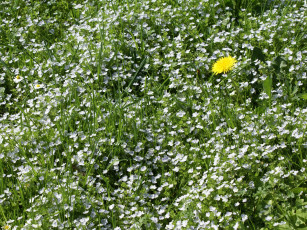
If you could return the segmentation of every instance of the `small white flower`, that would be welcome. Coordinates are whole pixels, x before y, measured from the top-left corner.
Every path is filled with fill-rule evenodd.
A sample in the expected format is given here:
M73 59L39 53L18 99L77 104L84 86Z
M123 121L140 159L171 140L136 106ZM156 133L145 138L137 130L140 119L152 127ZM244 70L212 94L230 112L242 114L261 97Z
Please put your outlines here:
M5 230L7 230L11 229L11 226L10 225L6 225L2 228Z
M44 88L45 87L41 84L35 84L34 87L36 89Z
M145 166L141 167L141 171L144 172L147 168L148 167Z
M80 219L80 221L82 225L87 225L85 224L89 221L89 217L84 218Z
M55 219L52 224L52 227L56 228L58 225L57 221Z
M23 77L19 75L17 75L14 79L13 81L16 83L18 83L23 80Z
M267 221L271 221L272 219L272 217L270 216L268 216L264 219Z
M249 187L253 189L255 188L255 185L253 181L250 181L249 183Z
M244 214L242 214L241 217L242 217L242 221L245 222L248 218L248 216Z
M176 113L176 116L181 117L183 117L186 113L183 111L178 111L180 112Z

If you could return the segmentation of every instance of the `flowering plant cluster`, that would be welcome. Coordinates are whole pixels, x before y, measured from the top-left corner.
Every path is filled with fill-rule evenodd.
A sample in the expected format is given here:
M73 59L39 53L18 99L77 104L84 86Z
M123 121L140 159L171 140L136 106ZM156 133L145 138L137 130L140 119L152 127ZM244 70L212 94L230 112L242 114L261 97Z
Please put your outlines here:
M307 224L307 174L305 169L307 160L307 117L306 32L306 4L303 0L247 1L182 0L178 1L156 0L115 1L94 0L74 1L0 0L0 222L2 229L26 230L41 229L216 229L304 229Z

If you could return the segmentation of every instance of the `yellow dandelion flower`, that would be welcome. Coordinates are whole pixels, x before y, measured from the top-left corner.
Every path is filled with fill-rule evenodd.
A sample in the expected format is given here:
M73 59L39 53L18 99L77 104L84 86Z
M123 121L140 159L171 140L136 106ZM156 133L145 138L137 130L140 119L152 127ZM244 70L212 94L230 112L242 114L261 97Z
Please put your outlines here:
M213 64L212 71L215 75L222 73L225 73L233 69L236 62L237 62L236 59L230 56L226 57L223 57L219 59Z

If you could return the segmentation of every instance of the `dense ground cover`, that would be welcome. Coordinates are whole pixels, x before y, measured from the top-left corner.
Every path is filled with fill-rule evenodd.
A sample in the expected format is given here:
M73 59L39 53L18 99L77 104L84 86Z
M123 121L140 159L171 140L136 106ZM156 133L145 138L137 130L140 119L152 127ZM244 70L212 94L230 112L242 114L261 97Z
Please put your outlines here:
M0 2L0 218L3 229L307 229L307 178L306 167L307 140L306 11L307 4L302 1L287 1L176 0L122 1L9 0ZM217 73L224 65L211 69L218 59L230 56L237 61L226 73Z

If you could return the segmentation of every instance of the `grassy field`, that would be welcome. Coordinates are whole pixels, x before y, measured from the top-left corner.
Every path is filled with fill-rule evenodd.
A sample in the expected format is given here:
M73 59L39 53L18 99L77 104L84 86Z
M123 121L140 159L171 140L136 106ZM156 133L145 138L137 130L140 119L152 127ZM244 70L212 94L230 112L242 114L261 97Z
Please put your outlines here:
M307 230L307 136L307 83L306 68L307 20L305 0L281 0L270 1L246 0L65 0L2 0L0 5L0 226L4 229L47 229L210 229L219 230L242 229Z

